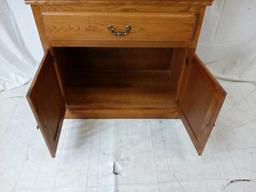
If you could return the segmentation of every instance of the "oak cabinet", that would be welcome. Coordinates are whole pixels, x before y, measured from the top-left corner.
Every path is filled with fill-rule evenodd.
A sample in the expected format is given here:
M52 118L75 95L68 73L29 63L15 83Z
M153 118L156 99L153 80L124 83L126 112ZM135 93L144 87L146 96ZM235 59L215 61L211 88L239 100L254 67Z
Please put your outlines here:
M125 0L121 1L111 0L26 0L26 3L31 4L40 36L45 52L44 56L27 95L28 100L50 152L53 158L55 156L62 125L64 118L97 118L181 118L199 155L203 153L203 151L226 95L224 90L203 64L195 53L196 46L200 32L206 6L211 4L212 0L166 0L162 1L154 0Z

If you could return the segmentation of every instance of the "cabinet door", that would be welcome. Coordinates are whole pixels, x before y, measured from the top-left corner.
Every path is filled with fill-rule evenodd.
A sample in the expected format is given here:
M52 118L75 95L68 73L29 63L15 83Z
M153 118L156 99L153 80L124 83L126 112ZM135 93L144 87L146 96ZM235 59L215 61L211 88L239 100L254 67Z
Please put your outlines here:
M197 56L191 51L188 55L188 59L185 64L183 70L179 84L178 93L178 104L180 109L181 115L182 120L195 147L199 155L202 154L215 122L225 98L226 93L222 87L207 69Z
M43 136L50 152L53 158L55 156L57 147L63 121L66 108L65 107L65 103L62 95L57 76L55 68L55 64L54 59L50 51L47 51L41 63L36 75L28 92L27 97L28 100Z

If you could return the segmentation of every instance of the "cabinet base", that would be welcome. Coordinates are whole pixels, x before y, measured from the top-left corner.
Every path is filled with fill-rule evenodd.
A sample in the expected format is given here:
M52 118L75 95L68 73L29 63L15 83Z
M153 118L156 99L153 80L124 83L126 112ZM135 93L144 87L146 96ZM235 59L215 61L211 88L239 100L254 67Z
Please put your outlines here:
M95 109L87 110L71 109L67 109L65 115L65 119L89 119L87 118L94 119L121 119L125 118L125 119L129 118L134 119L158 119L156 118L163 119L179 119L180 115L177 109L178 108L173 108L169 109Z

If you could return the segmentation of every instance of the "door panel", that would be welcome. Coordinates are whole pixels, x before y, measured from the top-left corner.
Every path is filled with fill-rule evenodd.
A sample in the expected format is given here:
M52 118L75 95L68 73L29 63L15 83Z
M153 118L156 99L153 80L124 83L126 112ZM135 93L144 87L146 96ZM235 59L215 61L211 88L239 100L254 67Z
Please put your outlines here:
M52 156L55 157L55 155L58 143L65 112L66 108L65 109L65 104L58 81L57 76L55 69L55 64L54 59L50 51L47 51L42 61L32 84L27 94L27 98L31 107L40 129L44 137L45 141Z
M207 69L197 56L196 56L193 51L189 52L188 60L184 66L183 71L179 85L178 94L178 102L183 122L192 140L199 155L202 154L210 134L225 98L226 93L222 87Z

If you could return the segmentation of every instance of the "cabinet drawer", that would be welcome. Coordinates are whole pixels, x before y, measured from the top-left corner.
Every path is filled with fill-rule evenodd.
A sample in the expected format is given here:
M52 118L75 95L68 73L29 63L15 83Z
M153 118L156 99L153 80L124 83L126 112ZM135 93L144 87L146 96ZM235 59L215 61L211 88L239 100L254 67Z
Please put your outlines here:
M86 13L68 12L63 13L51 12L43 12L43 20L45 27L46 36L49 41L64 40L81 41L85 40L96 41L100 40L103 41L122 41L126 42L131 41L138 41L142 42L149 41L156 42L171 41L188 42L193 38L195 21L195 15L192 13L170 13L172 14L164 13L101 13L90 12ZM130 30L125 33L125 27L130 25ZM109 24L114 28L112 33L108 28ZM120 36L116 36L116 32L122 32Z

